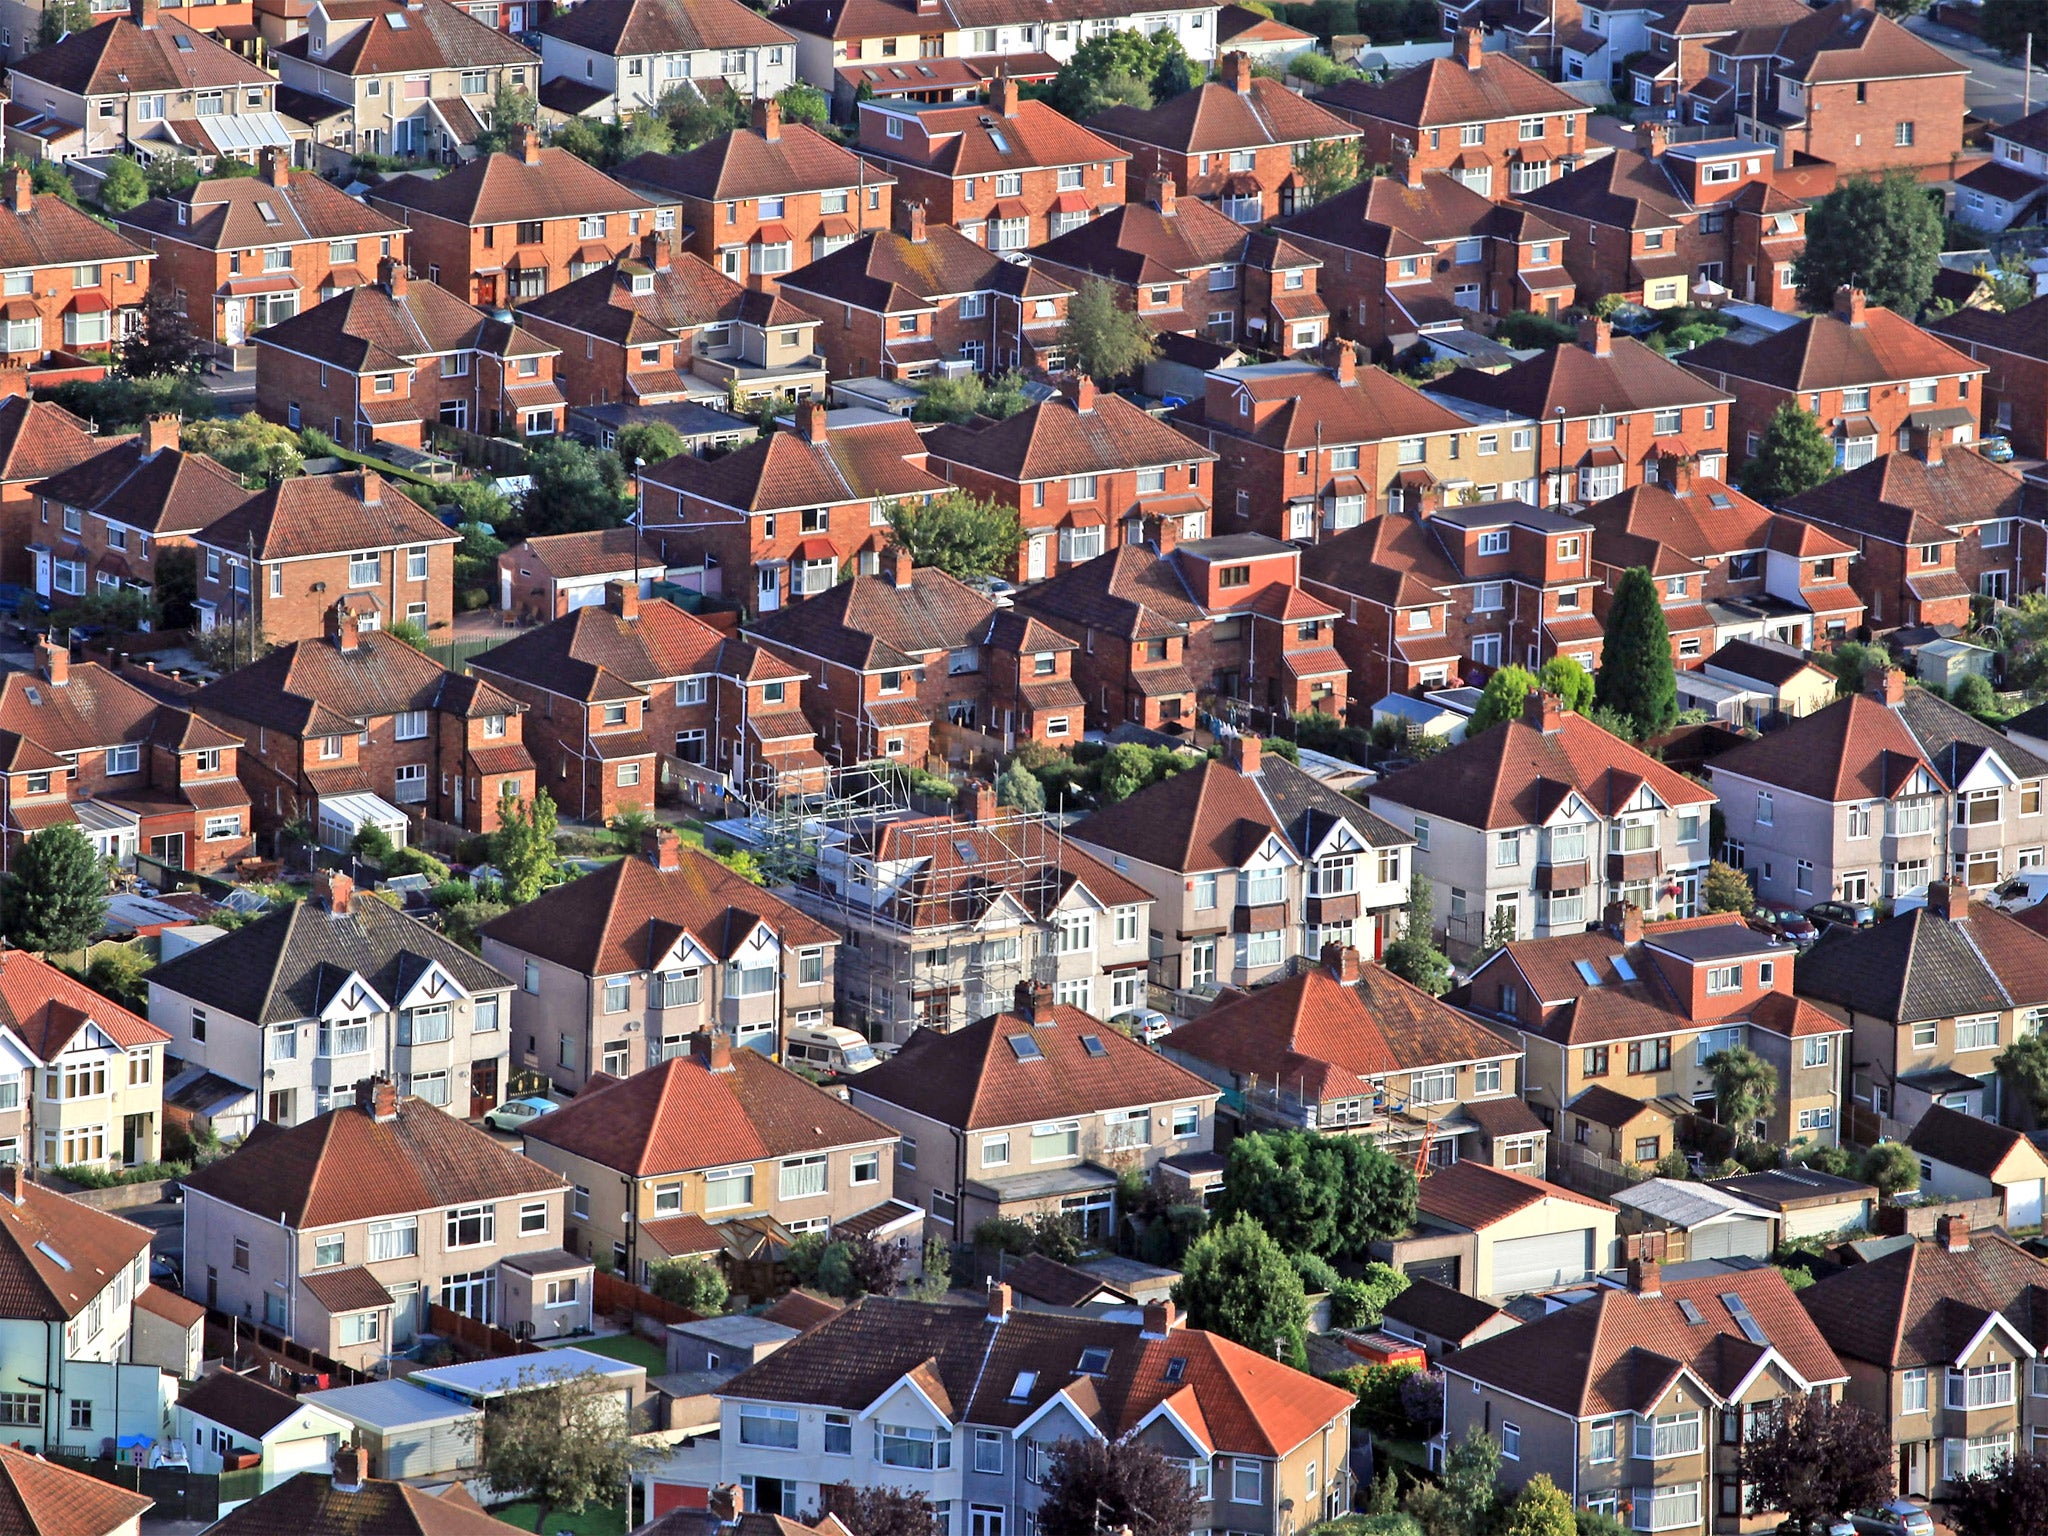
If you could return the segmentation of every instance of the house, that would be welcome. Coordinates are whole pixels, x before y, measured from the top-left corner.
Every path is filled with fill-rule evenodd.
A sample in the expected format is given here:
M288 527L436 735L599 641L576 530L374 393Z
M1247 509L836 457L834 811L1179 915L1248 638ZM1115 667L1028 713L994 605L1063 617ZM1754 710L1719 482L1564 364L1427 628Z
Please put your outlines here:
M366 1370L427 1328L432 1304L484 1323L515 1324L501 1304L499 1265L517 1255L559 1250L565 1242L565 1181L430 1101L399 1093L388 1076L337 1088L335 1107L254 1136L237 1151L189 1175L185 1191L185 1287L209 1306L260 1324L330 1358Z
M1908 429L1916 429L1947 444L1966 445L1976 438L1981 408L1976 385L1989 369L1903 317L1866 303L1861 290L1845 287L1837 292L1832 312L1810 317L1751 344L1720 337L1684 354L1683 367L1734 398L1726 431L1739 469L1753 455L1775 411L1790 402L1816 416L1823 432L1835 444L1837 466L1852 470L1907 443Z
M7 1031L0 1073L0 1094L13 1101L0 1121L0 1159L40 1170L79 1168L111 1172L161 1161L165 1032L30 953L0 951L0 1021Z
M1840 1139L1841 1083L1849 1025L1794 994L1794 956L1731 913L1645 924L1635 907L1616 904L1600 929L1512 942L1476 967L1466 990L1466 1007L1515 1031L1524 1052L1522 1092L1554 1135L1553 1151L1559 1178L1645 1169L1677 1149L1675 1130L1690 1116L1716 1114L1711 1057L1744 1047L1769 1063L1777 1075L1777 1092L1757 1124L1735 1129L1789 1144L1836 1145Z
M1405 148L1422 171L1448 171L1472 190L1496 200L1532 191L1576 165L1586 153L1586 104L1502 52L1484 52L1481 30L1463 26L1456 32L1452 57L1431 59L1380 82L1353 80L1316 93L1314 103L1364 129L1361 160L1377 164L1391 163L1397 150Z
M644 1284L649 1268L671 1255L652 1228L673 1217L732 1231L728 1246L758 1243L765 1234L829 1233L866 1215L915 1245L917 1211L894 1198L893 1129L753 1050L735 1048L716 1024L691 1038L690 1048L620 1082L596 1084L564 1107L526 1126L527 1157L571 1183L569 1250L609 1258L615 1271Z
M4 278L5 366L15 369L32 369L56 349L107 348L133 332L152 279L149 250L51 194L34 195L28 170L17 165L8 172L6 203L0 207L0 249L10 270Z
M2013 225L2032 221L2040 194L2048 188L2048 112L2038 111L1987 130L1986 139L1992 158L1958 177L1954 208L1958 221L1988 233L2002 232Z
M7 150L39 160L64 160L133 150L146 155L184 153L210 160L224 153L252 161L259 146L291 151L293 140L274 103L278 80L212 36L177 17L161 15L158 0L132 0L125 15L75 31L11 64L13 112L7 122Z
M2040 1379L2040 1354L2047 1341L2032 1306L2042 1263L2000 1233L1971 1232L1962 1216L1947 1216L1933 1240L1919 1240L1863 1264L1853 1265L1801 1292L1801 1304L1849 1373L1843 1397L1884 1422L1894 1447L1900 1494L1925 1499L1955 1478L1991 1468L2034 1443L2043 1429L2042 1398L2030 1390Z
M169 546L189 550L198 531L250 499L240 477L209 457L180 449L180 421L175 415L149 418L138 435L95 444L92 455L30 486L38 520L28 528L31 581L40 597L83 599L124 590L151 593L159 580L158 557Z
M1834 674L1806 659L1805 652L1777 641L1737 639L1728 641L1706 657L1699 674L1705 680L1760 695L1766 703L1758 719L1738 719L1737 724L1762 724L1770 720L1801 719L1822 709L1838 695L1837 681Z
M1608 1517L1654 1522L1657 1529L1733 1528L1748 1510L1734 1468L1741 1441L1772 1414L1815 1392L1834 1400L1849 1373L1779 1271L1768 1267L1683 1279L1665 1277L1655 1261L1635 1261L1626 1286L1601 1285L1533 1322L1461 1350L1444 1362L1447 1447L1474 1431L1496 1435L1503 1447L1501 1485L1516 1490L1541 1473L1573 1493L1574 1506Z
M1109 283L1121 306L1139 313L1156 332L1200 337L1216 342L1261 338L1285 354L1320 345L1330 318L1315 289L1320 262L1279 235L1248 235L1244 225L1201 202L1179 203L1172 177L1150 177L1143 201L1123 204L1035 248L1032 260L1074 287L1091 278Z
M1974 452L1943 446L1940 428L1906 428L1912 451L1889 452L1785 501L1784 512L1858 548L1859 556L1849 568L1852 585L1867 604L1871 628L1885 630L1913 624L1969 626L1976 597L2004 602L2032 586L2044 560L2044 534L2038 521L2027 518L2023 476Z
M1243 5L1229 4L1223 7L1217 23L1218 49L1243 53L1255 64L1284 65L1303 52L1314 51L1317 41L1313 33L1265 16Z
M445 0L407 0L403 7L360 8L339 0L313 0L302 34L271 48L281 83L313 122L318 169L345 168L357 154L408 156L439 164L475 163L475 140L488 126L499 90L530 94L539 86L539 59L504 33ZM427 247L430 260L442 247L438 238ZM459 296L485 298L452 283ZM398 213L416 231L420 225Z
M292 478L254 496L195 535L201 563L197 603L202 629L218 623L247 623L275 646L326 634L329 610L342 601L361 629L387 628L403 622L426 634L449 626L453 615L453 548L460 538L396 487L368 469L352 473Z
M1689 1180L1658 1177L1623 1186L1609 1197L1621 1212L1619 1223L1624 1246L1669 1263L1714 1259L1745 1258L1768 1262L1777 1247L1778 1220L1772 1212L1712 1185Z
M432 1104L456 1120L485 1113L498 1102L507 1054L507 1013L513 982L452 941L380 900L356 894L347 875L322 873L313 895L157 966L148 976L150 1021L170 1034L178 1060L262 1092L262 1119L281 1129L313 1122L349 1100L356 1083L378 1073L411 1103Z
M182 708L165 705L100 663L72 663L69 652L41 638L34 645L34 668L0 672L0 727L10 747L0 767L0 826L4 826L4 858L10 861L22 840L49 825L77 825L104 860L127 869L142 855L170 870L225 873L252 852L249 797L236 780L239 741Z
M771 292L774 278L832 253L869 231L890 229L896 179L806 124L783 122L780 106L771 98L756 100L751 127L731 131L681 155L641 155L616 166L617 178L659 200L678 199L685 248L736 282L747 283L758 274ZM565 15L564 26L589 13L585 7Z
M1574 302L1574 280L1562 261L1568 239L1563 229L1517 204L1498 204L1448 171L1424 171L1422 158L1397 148L1388 175L1371 177L1331 197L1285 216L1273 227L1289 244L1322 262L1317 284L1337 332L1379 355L1413 345L1409 338L1463 330L1472 316L1524 311L1554 315Z
M1522 1172L1462 1159L1431 1171L1418 1188L1415 1228L1405 1235L1372 1244L1374 1255L1409 1273L1436 1279L1469 1295L1493 1300L1585 1282L1614 1264L1617 1249L1615 1208L1607 1203Z
M989 251L947 226L928 225L922 204L905 208L906 232L874 231L781 280L778 294L818 321L818 341L834 378L915 381L992 368L1058 371L1065 313L1076 284Z
M144 1359L135 1342L136 1299L148 1288L151 1230L76 1201L34 1181L25 1166L0 1165L0 1258L14 1279L0 1321L0 1392L10 1414L10 1447L0 1453L0 1475L21 1492L20 1452L81 1448L81 1436L162 1435L172 1418L178 1380L157 1361ZM132 1535L141 1500L124 1504L129 1520L123 1530Z
M1520 1318L1478 1297L1468 1296L1428 1276L1413 1276L1406 1288L1386 1305L1381 1325L1382 1332L1423 1345L1432 1367L1459 1349L1519 1326Z
M1966 307L1928 322L1926 329L1973 360L1986 365L1979 415L1986 431L2006 435L2018 453L2034 458L2048 452L2048 329L2048 303L2038 299L2008 313Z
M356 806L330 803L375 797L379 821L413 816L484 835L499 828L504 796L530 802L536 787L535 761L522 742L524 706L480 679L456 674L396 636L361 629L339 604L330 609L326 635L280 646L203 686L188 702L196 712L242 739L238 765L257 817L267 828L298 820L317 829L318 845L344 852L361 823Z
M1833 703L1780 731L1717 756L1708 768L1725 816L1724 858L1750 873L1762 898L1802 907L1827 898L1855 901L1906 896L1936 878L1983 890L2033 862L2044 827L2038 803L2048 763L1925 689L1909 686L1895 668L1872 673L1864 693Z
M1593 609L1604 625L1616 585L1628 569L1645 568L1654 580L1679 669L1701 668L1709 655L1734 642L1770 643L1799 650L1830 648L1862 624L1866 609L1852 581L1857 545L1811 523L1770 511L1727 484L1697 476L1689 459L1665 457L1643 481L1584 509L1578 515L1591 526L1592 559L1602 584L1594 593Z
M415 450L427 447L435 426L529 440L563 431L566 399L553 374L562 350L497 312L486 314L431 283L414 284L402 263L388 257L378 263L376 283L352 287L299 315L282 320L254 337L260 410L293 430L309 427L329 432L336 442L368 452L385 443Z
M577 1093L599 1073L619 1079L686 1051L689 1036L717 1028L742 1046L777 1055L788 1027L822 1027L833 1001L837 936L780 895L763 891L696 848L682 848L672 827L649 829L644 856L630 856L560 886L493 920L480 931L485 962L522 981L512 1000L512 1029L526 1055L567 1094Z
M137 1296L134 1323L136 1359L158 1363L160 1368L184 1381L196 1380L202 1373L205 1310L181 1295L150 1284Z
M147 201L115 217L116 228L153 253L152 283L171 289L198 338L228 352L238 367L253 360L247 350L255 333L373 279L383 257L404 264L406 227L317 176L292 173L287 152L274 149L265 152L261 176L202 180L194 186Z
M28 546L37 540L36 523L39 508L31 487L99 454L107 445L94 436L86 422L57 406L22 394L0 399L0 578L25 584L33 583L36 568Z
M657 545L632 528L610 528L563 534L529 536L497 556L499 582L498 609L531 623L543 623L583 607L602 605L611 582L625 582L637 588L643 601L652 597L653 583L666 579L667 561Z
M31 1451L8 1446L0 1448L0 1483L5 1483L3 1497L30 1531L67 1531L80 1536L138 1536L141 1514L154 1506L154 1499L44 1458Z
M1701 907L1712 793L1559 706L1553 695L1531 695L1523 720L1510 720L1368 787L1367 804L1375 813L1413 831L1416 869L1431 883L1451 944L1481 946L1497 924L1534 937L1578 932L1613 899L1627 902L1648 916L1691 916Z
M877 557L886 543L889 509L898 503L927 501L947 488L926 466L927 447L908 420L865 409L829 413L822 400L798 406L794 432L778 432L709 462L686 453L642 472L638 526L663 540L674 565L705 571L706 587L716 594L709 572L729 573L735 590L724 593L757 617L836 585L842 567Z
M1428 392L1477 422L1490 410L1543 424L1536 456L1543 504L1599 502L1629 486L1656 478L1662 457L1692 458L1699 479L1726 480L1729 412L1735 398L1724 385L1711 385L1629 337L1615 338L1607 321L1589 318L1580 322L1578 346L1559 345L1495 374L1462 367L1431 385Z
M958 817L879 813L824 827L814 869L786 892L790 902L844 938L836 995L845 1021L884 1043L900 1044L917 1033L952 1031L1005 1007L1022 978L1048 981L1058 1004L1108 1019L1146 1006L1147 935L1153 914L1150 892L1040 817L999 810L987 784L969 784Z
M1795 985L1801 996L1854 1030L1852 1094L1886 1136L1903 1137L1936 1105L1995 1122L2004 1091L1993 1063L2001 1047L2048 1024L2048 939L2005 914L1970 901L1964 889L1938 881L1927 888L1927 903L1867 930L1831 929L1798 961Z
M1075 1313L1126 1322L1141 1320L1143 1307L1134 1295L1119 1289L1096 1274L1032 1253L1008 1263L1005 1255L999 1278L1011 1288L1013 1305L1029 1310Z
M411 264L460 299L488 309L538 297L638 249L643 235L674 228L675 209L649 200L560 148L543 148L532 124L514 127L509 151L478 157L435 179L412 175L383 182L369 196L370 205L405 222L412 232L408 247ZM421 0L448 10L444 0Z
M1660 107L1666 116L1695 124L1733 124L1739 111L1753 107L1766 58L1785 27L1806 17L1810 8L1795 0L1685 0L1682 4L1649 8L1634 0L1614 0L1585 7L1584 29L1592 35L1579 41L1598 43L1606 35L1606 56L1619 77L1615 88L1639 107ZM1577 52L1568 42L1565 60L1568 79Z
M859 153L896 182L898 207L921 203L930 223L950 225L966 238L992 252L1022 251L1075 229L1126 201L1128 151L1068 118L1046 102L1021 100L1018 81L1003 73L991 83L986 104L920 103L873 99L859 104Z
M1998 1199L2004 1227L2013 1231L2042 1225L2044 1179L2048 1179L2048 1160L2024 1133L1936 1104L1928 1108L1905 1139L1921 1163L1921 1191L1940 1199Z
M1469 1158L1523 1170L1544 1168L1544 1127L1522 1104L1520 1051L1501 1035L1375 965L1360 965L1357 950L1331 942L1318 963L1251 992L1228 992L1211 1009L1161 1041L1162 1053L1224 1089L1241 1134L1257 1128L1322 1130L1366 1136L1405 1162L1440 1168Z
M1331 941L1378 956L1396 934L1413 842L1395 826L1324 786L1288 761L1262 755L1257 736L1237 736L1226 759L1207 759L1086 818L1071 829L1074 837L1154 896L1152 948L1155 981L1170 988L1243 987L1274 978L1297 957L1318 957Z
M1277 1530L1283 1501L1293 1500L1303 1522L1341 1514L1350 1499L1349 1415L1356 1400L1270 1357L1181 1323L1169 1301L1154 1302L1138 1324L1019 1309L998 1282L985 1310L872 1296L862 1299L722 1386L719 1473L769 1513L816 1506L824 1487L841 1480L906 1485L938 1506L980 1507L1019 1530L1043 1497L1032 1476L1057 1444L1085 1437L1153 1445L1197 1479L1198 1521L1244 1520ZM885 1428L847 1437L862 1418Z
M1093 380L1082 375L1067 389L1001 421L941 425L925 439L931 469L971 495L1016 508L1026 535L1008 577L1029 580L1056 575L1120 545L1128 529L1152 519L1174 518L1179 540L1200 540L1208 535L1215 454L1119 395L1098 391Z
M1296 165L1296 152L1311 144L1356 142L1362 131L1273 79L1253 77L1251 57L1236 51L1221 59L1219 77L1147 110L1121 104L1089 119L1089 130L1130 154L1130 173L1142 185L1152 176L1170 177L1186 197L1210 203L1241 223L1253 226L1293 211L1303 189Z
M642 604L632 583L612 583L604 607L586 606L470 659L470 671L526 707L525 742L540 776L567 815L608 821L627 806L651 807L657 783L680 784L694 794L822 787L824 764L813 730L793 696L805 680L802 671L745 640L733 639L665 599Z
M1697 286L1712 283L1740 300L1785 312L1799 309L1792 268L1804 245L1805 203L1773 184L1777 151L1746 137L1672 141L1667 123L1639 123L1636 149L1617 149L1517 198L1569 236L1562 253L1578 292L1612 294L1653 309L1685 305Z
M300 1473L331 1474L338 1451L350 1438L352 1423L262 1381L227 1368L215 1371L187 1390L176 1406L176 1436L185 1443L193 1472L218 1474L227 1468L229 1459L255 1455L263 1492Z
M540 26L541 89L559 80L604 93L611 105L611 122L654 108L669 94L687 89L702 97L729 90L757 102L769 102L795 82L796 38L737 0L592 0L557 12Z
M596 268L552 293L520 306L519 324L561 352L555 363L562 389L573 406L619 401L635 409L684 402L720 412L720 423L742 425L726 412L734 405L823 398L826 380L825 360L816 354L819 320L771 293L743 288L692 253L674 254L668 235L647 234L635 256Z

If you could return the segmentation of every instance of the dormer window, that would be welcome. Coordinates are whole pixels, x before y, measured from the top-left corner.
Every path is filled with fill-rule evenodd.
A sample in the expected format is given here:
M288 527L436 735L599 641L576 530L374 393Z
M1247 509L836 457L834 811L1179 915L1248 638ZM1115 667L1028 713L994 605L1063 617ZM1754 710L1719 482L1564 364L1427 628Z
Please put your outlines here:
M631 292L636 295L643 295L652 294L654 287L654 279L652 274L638 273L631 276Z

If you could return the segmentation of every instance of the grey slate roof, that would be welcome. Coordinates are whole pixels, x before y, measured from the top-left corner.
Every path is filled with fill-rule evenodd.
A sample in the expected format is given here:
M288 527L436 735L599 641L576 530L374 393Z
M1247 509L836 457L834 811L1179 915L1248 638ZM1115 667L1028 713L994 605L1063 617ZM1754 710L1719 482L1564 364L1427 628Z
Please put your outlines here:
M1976 911L1959 926L1923 907L1866 929L1831 928L1795 964L1795 993L1896 1023L1945 1018L2046 1000L2014 993L2039 990L2036 979L1997 971L1965 930L2003 915Z
M2015 1147L2025 1139L2022 1133L1936 1104L1927 1111L1906 1138L1908 1146L1921 1155L1988 1178Z
M2020 777L2048 776L2048 763L1995 729L1924 688L1908 687L1899 711L1931 763L1950 786L1958 785L1987 750L1996 752L2007 766Z
M1679 1227L1690 1228L1716 1218L1732 1214L1767 1218L1775 1214L1730 1192L1700 1183L1658 1177L1617 1191L1612 1198L1617 1205L1642 1211Z
M1384 1308L1384 1317L1431 1336L1454 1341L1462 1340L1499 1315L1501 1309L1476 1297L1471 1297L1427 1278L1417 1278Z
M149 980L196 1002L261 1025L313 1018L353 972L392 1005L434 961L470 992L506 990L515 983L462 947L372 896L358 893L345 914L336 914L318 899L298 902L153 969Z
M1269 802L1296 848L1305 855L1326 835L1334 821L1343 819L1370 848L1385 848L1414 844L1415 838L1277 754L1262 754L1258 779Z

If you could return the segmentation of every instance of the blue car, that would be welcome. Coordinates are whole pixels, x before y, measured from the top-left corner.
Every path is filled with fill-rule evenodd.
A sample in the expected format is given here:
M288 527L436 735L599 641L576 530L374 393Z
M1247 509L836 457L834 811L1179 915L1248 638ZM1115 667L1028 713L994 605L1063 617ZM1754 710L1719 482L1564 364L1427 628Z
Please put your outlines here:
M489 1129L507 1132L518 1132L523 1130L539 1117L552 1112L558 1107L552 1100L541 1097L522 1097L507 1101L487 1112L483 1120Z
M1995 462L2003 463L2011 461L2015 455L2010 439L2002 435L1990 435L1981 439L1978 445L1981 455Z

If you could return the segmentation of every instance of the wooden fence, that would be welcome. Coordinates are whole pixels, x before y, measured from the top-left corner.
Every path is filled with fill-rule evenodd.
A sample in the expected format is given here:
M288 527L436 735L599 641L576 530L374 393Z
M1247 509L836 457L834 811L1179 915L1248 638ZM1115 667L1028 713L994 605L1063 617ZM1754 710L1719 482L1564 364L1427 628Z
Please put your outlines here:
M1654 1169L1606 1158L1588 1148L1569 1143L1559 1145L1553 1135L1553 1180L1568 1188L1603 1199L1654 1175Z
M428 1309L428 1330L454 1344L462 1351L480 1358L500 1358L545 1352L540 1346L517 1338L503 1330L456 1312L437 1303L430 1303Z
M467 465L488 467L497 476L525 474L529 450L518 443L436 423L431 429L433 443L438 449L456 454Z
M649 1319L663 1325L701 1321L701 1314L661 1298L614 1274L599 1272L594 1276L593 1299L594 1310L616 1316Z

